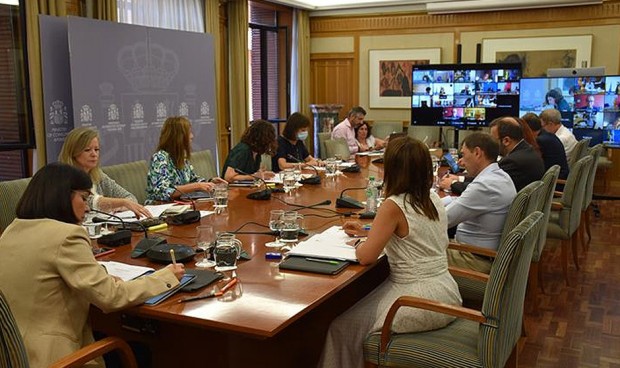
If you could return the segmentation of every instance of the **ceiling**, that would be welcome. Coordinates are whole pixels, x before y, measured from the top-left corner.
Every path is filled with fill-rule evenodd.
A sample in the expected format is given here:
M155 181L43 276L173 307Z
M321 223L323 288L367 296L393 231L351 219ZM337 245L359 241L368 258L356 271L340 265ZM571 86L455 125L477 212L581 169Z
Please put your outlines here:
M410 12L417 12L421 11L436 14L506 10L533 8L540 8L600 4L604 0L482 0L270 0L274 2L298 8L309 10L311 16L370 14L375 13Z

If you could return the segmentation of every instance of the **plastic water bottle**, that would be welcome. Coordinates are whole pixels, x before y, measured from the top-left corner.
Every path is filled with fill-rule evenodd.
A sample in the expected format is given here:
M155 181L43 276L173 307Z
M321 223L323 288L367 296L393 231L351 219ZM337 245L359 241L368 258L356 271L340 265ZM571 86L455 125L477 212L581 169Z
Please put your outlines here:
M374 176L370 176L368 182L366 190L366 199L365 212L369 212L376 213L377 209L378 194L378 190L376 185Z

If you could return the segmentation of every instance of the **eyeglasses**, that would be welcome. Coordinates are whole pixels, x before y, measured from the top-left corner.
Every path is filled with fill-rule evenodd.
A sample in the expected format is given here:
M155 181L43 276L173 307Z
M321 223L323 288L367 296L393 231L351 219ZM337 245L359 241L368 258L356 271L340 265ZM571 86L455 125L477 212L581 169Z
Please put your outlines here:
M92 195L93 194L89 191L74 190L73 192L77 194L82 198L84 202L87 202L88 200Z

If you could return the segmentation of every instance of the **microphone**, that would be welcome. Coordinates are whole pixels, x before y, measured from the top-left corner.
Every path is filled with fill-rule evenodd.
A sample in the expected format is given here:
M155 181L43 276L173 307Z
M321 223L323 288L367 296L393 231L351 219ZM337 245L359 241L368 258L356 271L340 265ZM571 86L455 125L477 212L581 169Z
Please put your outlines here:
M118 230L113 233L101 236L98 240L98 243L104 245L111 246L113 247L131 243L131 231L126 229L125 224L122 218L116 215L93 209L90 209L90 211L106 215L118 219L123 226L123 230Z
M365 190L367 187L353 187L351 188L347 188L342 191L339 198L336 199L336 208L344 208L365 209L364 205L360 202L350 197L344 195L345 192L351 190Z
M287 154L287 158L297 163L301 163L311 168L315 171L315 175L312 176L308 178L302 179L301 178L300 183L305 184L320 184L321 182L321 178L317 169L312 165L306 164L301 160L300 160L296 157L290 154Z
M250 176L258 180L263 184L265 188L264 190L260 190L256 192L250 193L246 196L246 198L256 200L267 200L271 199L271 195L272 191L270 188L268 188L266 183L264 179L255 176L251 174L249 174L239 169L233 169L238 173L244 175Z
M187 193L181 190L176 186L175 185L175 190L179 192L182 195L179 197L183 197L183 196L190 202L192 210L196 211L196 207L194 199Z

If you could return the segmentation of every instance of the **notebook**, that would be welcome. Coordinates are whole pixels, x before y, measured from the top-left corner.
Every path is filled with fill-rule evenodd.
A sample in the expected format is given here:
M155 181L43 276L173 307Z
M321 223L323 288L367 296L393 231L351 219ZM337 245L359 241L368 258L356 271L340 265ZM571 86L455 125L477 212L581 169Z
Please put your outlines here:
M304 257L290 256L280 263L279 267L280 269L301 271L317 273L336 275L346 268L351 263L347 261L343 261L319 259L308 258Z
M190 200L207 199L211 199L212 197L211 193L203 191L195 191L193 192L185 193L180 196L181 201L182 200Z

